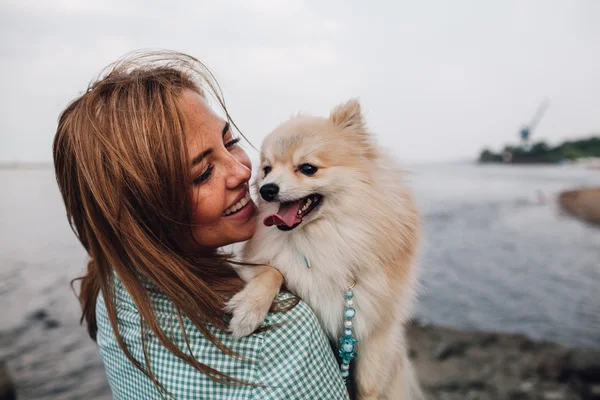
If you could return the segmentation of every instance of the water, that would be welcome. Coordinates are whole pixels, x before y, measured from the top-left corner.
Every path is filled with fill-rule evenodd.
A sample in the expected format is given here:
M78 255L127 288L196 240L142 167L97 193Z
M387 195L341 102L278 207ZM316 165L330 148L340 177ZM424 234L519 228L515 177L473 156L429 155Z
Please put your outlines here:
M506 166L440 165L419 168L411 178L424 217L425 241L423 248L422 277L424 288L418 311L421 318L440 324L468 328L524 333L534 338L545 339L573 346L600 347L600 229L585 224L561 213L555 198L561 190L582 186L600 186L600 172L566 167L514 167Z
M425 241L422 251L422 272L423 288L418 310L418 317L432 322L457 327L527 333L534 338L551 340L575 346L600 347L600 236L600 230L562 215L555 204L555 196L561 190L584 185L600 185L600 172L580 169L548 167L522 167L455 165L413 166L410 181L415 190L424 219ZM68 282L83 270L86 256L67 225L64 211L51 169L31 170L0 170L2 193L0 197L0 301L2 312L0 323L0 358L6 361L18 387L20 399L73 398L97 399L111 398L95 345L87 336L86 330L78 324L79 308ZM540 195L547 200L539 204Z

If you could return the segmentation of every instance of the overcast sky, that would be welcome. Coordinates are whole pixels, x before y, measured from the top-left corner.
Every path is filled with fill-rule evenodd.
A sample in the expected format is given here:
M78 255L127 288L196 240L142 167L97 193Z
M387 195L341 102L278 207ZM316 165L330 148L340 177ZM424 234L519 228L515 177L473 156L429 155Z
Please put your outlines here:
M0 66L1 78L0 161L51 161L51 144L58 114L103 67L130 50L145 48L166 48L186 52L207 63L223 87L230 111L243 132L257 145L276 125L299 111L327 116L333 106L352 97L361 98L368 124L379 140L407 161L443 160L473 158L484 145L496 148L517 139L519 128L531 118L539 103L546 97L551 100L550 108L532 136L554 143L600 131L600 0L482 1L335 1L319 2L255 0L221 1L62 0L2 0L0 7Z

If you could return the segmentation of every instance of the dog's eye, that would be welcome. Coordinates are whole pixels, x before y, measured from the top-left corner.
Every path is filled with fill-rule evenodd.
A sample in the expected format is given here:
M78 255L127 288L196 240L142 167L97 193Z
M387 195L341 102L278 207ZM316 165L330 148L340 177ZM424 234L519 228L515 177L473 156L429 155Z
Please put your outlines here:
M314 175L317 171L319 169L315 166L311 164L305 163L306 164L302 164L299 168L299 171L305 175L310 176Z
M263 168L264 176L265 176L269 174L271 172L272 168L270 166L266 166Z

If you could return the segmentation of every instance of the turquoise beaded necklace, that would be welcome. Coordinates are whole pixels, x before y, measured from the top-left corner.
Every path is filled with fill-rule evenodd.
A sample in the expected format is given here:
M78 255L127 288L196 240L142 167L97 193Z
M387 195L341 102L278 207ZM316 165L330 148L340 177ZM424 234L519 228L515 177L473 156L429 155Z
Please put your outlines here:
M347 385L347 379L349 376L350 363L357 355L355 348L358 341L353 335L353 320L356 314L353 301L354 293L352 289L356 286L356 280L344 293L345 302L344 315L344 335L338 339L340 344L339 355L341 357L342 361L340 368L342 376Z

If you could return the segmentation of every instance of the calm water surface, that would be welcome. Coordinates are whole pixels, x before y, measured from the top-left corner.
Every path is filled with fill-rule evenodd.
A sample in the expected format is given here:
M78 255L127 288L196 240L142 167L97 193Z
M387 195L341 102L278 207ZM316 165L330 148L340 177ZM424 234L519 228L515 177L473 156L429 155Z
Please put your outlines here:
M552 340L570 345L600 347L600 230L562 215L555 204L556 193L570 187L600 185L600 172L566 167L516 167L494 166L479 167L465 164L414 166L408 178L416 193L424 219L425 239L421 257L423 287L417 316L428 321L457 327L526 333L535 338ZM67 224L63 208L51 169L32 170L0 170L0 302L2 309L0 324L0 358L6 361L18 387L20 399L46 399L65 398L100 399L111 397L95 345L78 323L79 309L68 282L82 271L86 257Z

